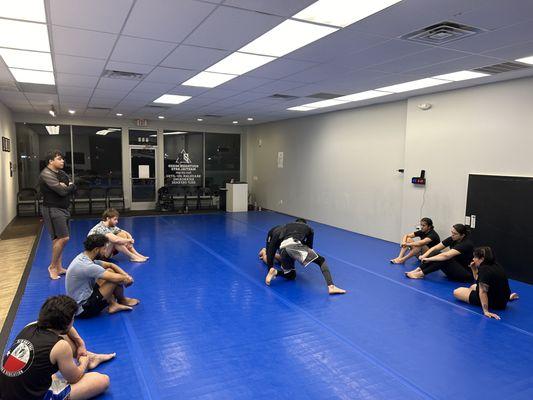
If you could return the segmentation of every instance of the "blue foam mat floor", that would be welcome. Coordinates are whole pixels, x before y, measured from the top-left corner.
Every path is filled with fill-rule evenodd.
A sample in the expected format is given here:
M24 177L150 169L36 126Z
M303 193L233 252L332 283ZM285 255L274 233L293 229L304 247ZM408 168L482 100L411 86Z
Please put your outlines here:
M533 399L533 286L512 281L510 286L522 297L500 313L502 321L488 320L477 308L455 301L451 292L457 285L437 273L418 281L407 280L402 272L413 267L415 260L404 266L393 266L387 262L399 251L396 244L312 222L316 249L327 258L335 282L350 292L343 296L328 297L320 270L314 266L299 269L296 281L274 280L270 288L263 283L267 268L257 259L258 248L263 247L266 233L273 225L288 222L291 217L271 212L121 218L120 225L134 234L139 251L151 257L147 264L131 263L119 256L117 262L134 276L136 282L126 293L141 300L141 304L132 312L76 321L76 326L91 350L98 352L117 352L117 359L97 368L111 377L111 389L98 399L477 399ZM46 273L51 251L47 233L43 231L9 342L25 324L36 319L40 306L46 297L64 292L64 279L50 282ZM73 220L71 238L64 254L64 266L80 251L86 234L97 220Z

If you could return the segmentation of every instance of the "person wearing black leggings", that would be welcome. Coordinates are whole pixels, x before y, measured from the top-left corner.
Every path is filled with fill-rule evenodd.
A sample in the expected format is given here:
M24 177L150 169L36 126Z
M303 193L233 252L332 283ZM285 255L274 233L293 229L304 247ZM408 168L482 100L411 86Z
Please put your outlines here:
M264 282L268 285L278 276L293 281L296 277L295 260L299 262L304 266L314 263L319 266L326 282L329 294L344 294L346 291L335 286L325 258L316 253L313 249L314 232L305 219L297 219L296 221L285 225L269 232L269 240L267 240L266 257L266 261L269 271ZM277 251L279 251L279 260L281 264L281 270L274 268L274 260Z
M497 263L493 252L490 247L479 247L474 249L472 262L469 265L477 282L468 288L464 287L455 289L453 293L455 298L464 302L482 307L485 316L499 320L499 315L490 312L489 308L502 310L506 308L508 301L516 300L519 297L517 293L511 293L507 276L503 267Z
M474 244L468 238L468 230L466 226L462 224L454 224L451 229L451 236L426 251L423 255L419 256L421 263L420 267L405 273L408 278L415 279L421 279L425 276L433 272L440 270L451 280L465 282L469 282L475 280L469 265L472 258ZM444 248L450 248L447 251L441 252Z

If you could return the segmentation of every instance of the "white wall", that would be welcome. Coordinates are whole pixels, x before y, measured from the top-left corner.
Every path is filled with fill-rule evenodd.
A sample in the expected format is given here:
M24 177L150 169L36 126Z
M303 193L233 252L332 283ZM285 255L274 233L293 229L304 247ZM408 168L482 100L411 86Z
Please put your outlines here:
M452 224L464 221L469 173L533 176L533 77L422 96L395 103L377 105L255 126L249 129L247 140L247 179L260 206L278 211L300 216L387 240L398 241L402 232L412 231L421 216L431 216L441 236L446 237ZM419 175L421 169L425 169L428 182L425 190L412 184L411 177ZM277 169L276 163L278 151L285 151L285 168ZM430 103L434 106L426 112L415 107L421 103ZM399 168L405 168L405 175L394 173ZM260 138L263 147L257 147Z
M251 186L251 191L262 207L314 220L388 240L397 240L401 219L402 175L396 171L404 165L404 150L406 102L397 102L380 106L337 112L261 125L250 129L247 138L247 179ZM284 168L277 168L277 155L279 151L284 151Z
M16 215L16 197L18 189L18 183L16 165L17 159L16 155L17 153L16 144L15 127L10 110L0 103L0 136L6 137L10 139L11 152L7 152L1 151L0 156L0 234ZM10 161L13 166L13 176L10 176Z

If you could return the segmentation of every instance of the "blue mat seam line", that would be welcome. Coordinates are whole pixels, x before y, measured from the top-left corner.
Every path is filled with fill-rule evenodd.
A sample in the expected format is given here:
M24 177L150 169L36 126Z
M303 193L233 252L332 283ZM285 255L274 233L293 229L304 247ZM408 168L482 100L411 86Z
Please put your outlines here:
M354 343L340 334L336 332L327 325L318 320L309 313L300 307L286 299L282 296L274 291L268 291L272 294L286 305L305 315L314 322L321 326L340 340L354 349L370 362L382 369L394 377L407 388L429 399L437 400L438 399L420 388L396 371L387 366L370 354L360 348ZM268 290L266 287L248 276L241 271L232 263L207 246L187 234L181 229L177 227L169 221L163 220L164 222L173 226L181 235L197 245L222 262L227 265L240 275L255 285L263 290Z
M455 307L466 311L480 317L485 318L484 315L476 311L463 306L432 294L398 281L353 263L332 255L328 252L320 251L320 253L325 255L329 258L339 261L348 265L389 281L427 296ZM511 329L526 335L533 337L533 333L500 320L497 323ZM264 230L254 225L229 216L228 218L260 231Z

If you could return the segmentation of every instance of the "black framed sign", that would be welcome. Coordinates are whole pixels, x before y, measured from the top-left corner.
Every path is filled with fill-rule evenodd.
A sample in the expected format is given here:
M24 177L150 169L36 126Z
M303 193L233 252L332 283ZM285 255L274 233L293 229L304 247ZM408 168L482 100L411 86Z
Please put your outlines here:
M9 152L10 152L10 139L2 136L2 151Z

